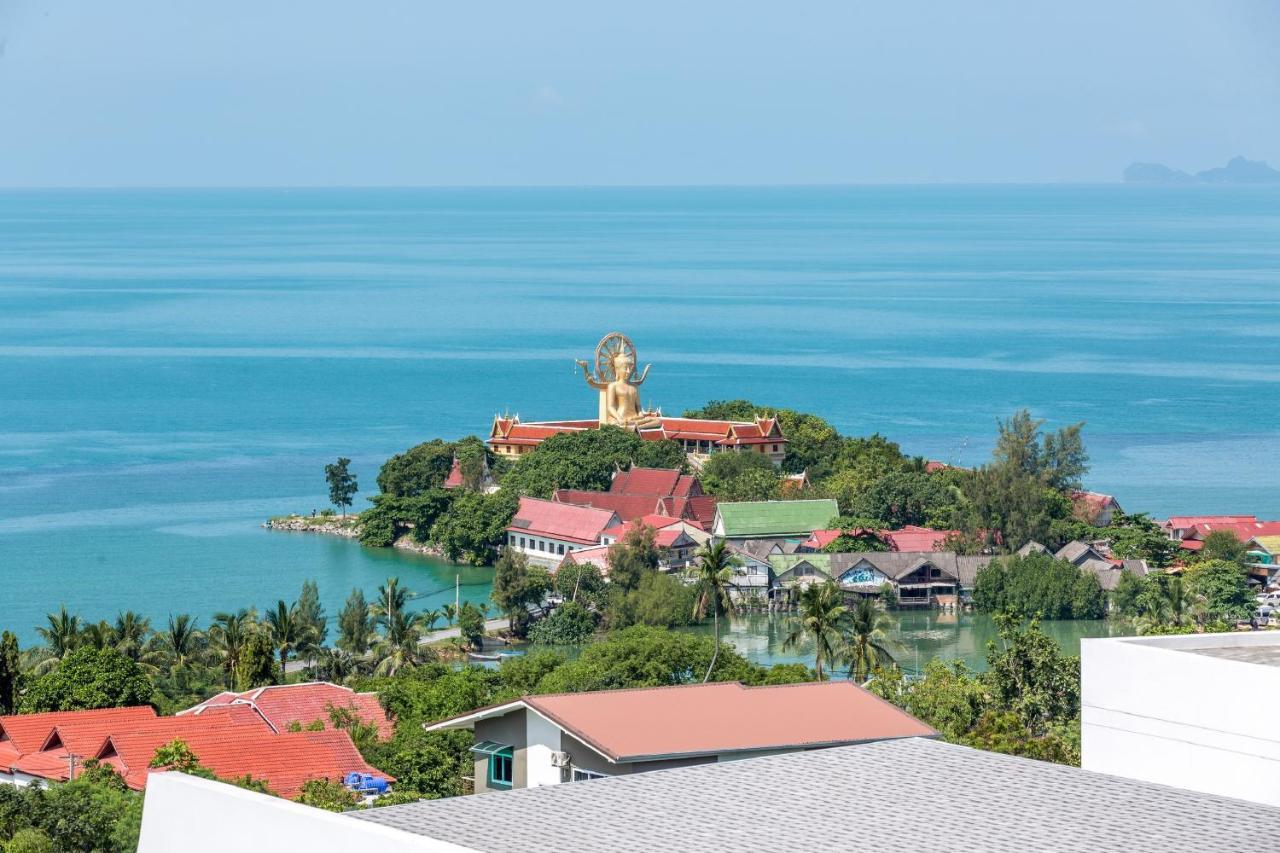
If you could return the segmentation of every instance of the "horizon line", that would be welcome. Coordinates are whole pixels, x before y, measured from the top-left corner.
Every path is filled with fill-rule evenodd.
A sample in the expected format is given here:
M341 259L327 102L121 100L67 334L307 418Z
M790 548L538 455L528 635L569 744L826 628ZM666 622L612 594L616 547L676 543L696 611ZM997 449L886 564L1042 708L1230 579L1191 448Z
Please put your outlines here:
M939 181L802 182L752 183L588 183L576 184L554 183L502 184L397 184L381 183L321 184L317 183L277 184L0 184L0 192L21 191L151 190L512 190L660 189L823 189L911 187L1025 187L1068 186L1079 187L1124 185L1163 186L1160 182L1132 182L1121 180L1101 181ZM1179 186L1221 186L1221 184L1175 184Z

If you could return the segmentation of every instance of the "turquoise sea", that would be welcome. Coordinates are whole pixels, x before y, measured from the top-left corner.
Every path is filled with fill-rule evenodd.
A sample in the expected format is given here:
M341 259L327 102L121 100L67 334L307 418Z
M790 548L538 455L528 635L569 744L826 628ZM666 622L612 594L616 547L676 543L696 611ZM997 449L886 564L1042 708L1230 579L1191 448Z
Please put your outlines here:
M495 411L510 409L528 419L590 416L595 404L572 364L615 327L630 334L652 369L644 399L672 413L710 398L745 397L822 413L847 433L883 432L912 452L960 464L980 463L989 451L995 420L1024 405L1055 425L1083 419L1094 463L1089 485L1117 495L1126 509L1154 512L1248 512L1279 519L1280 192L1269 188L1116 186L1068 186L655 189L0 191L0 623L30 640L44 613L64 603L93 620L132 606L154 616L274 603L315 577L332 613L353 585L371 589L394 573L434 606L453 597L455 567L318 537L261 530L267 515L324 506L322 465L345 454L368 490L384 457L425 438L485 432ZM462 570L463 595L484 597L485 570Z

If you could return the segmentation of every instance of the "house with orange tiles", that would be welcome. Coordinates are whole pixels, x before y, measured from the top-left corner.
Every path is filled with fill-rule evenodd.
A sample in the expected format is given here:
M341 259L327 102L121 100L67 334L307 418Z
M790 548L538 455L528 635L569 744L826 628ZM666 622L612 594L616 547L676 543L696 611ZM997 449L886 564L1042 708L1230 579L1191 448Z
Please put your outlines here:
M224 702L177 716L161 717L150 706L0 716L0 783L21 785L69 781L91 759L115 769L131 789L143 790L151 773L164 771L149 767L159 747L179 739L192 750L200 764L224 780L248 776L265 783L272 792L287 798L297 798L305 782L314 779L341 781L351 772L395 780L365 762L346 731L334 730L289 732L277 730L257 706L244 702Z
M561 489L554 492L551 499L557 502L613 510L624 523L648 515L660 515L680 519L707 530L713 521L717 499L704 493L699 479L694 475L682 474L679 470L634 467L628 471L616 472L607 492L569 489Z
M327 682L264 686L240 693L222 692L207 700L183 711L178 712L177 716L198 716L219 708L240 707L250 710L261 718L270 730L278 733L288 731L293 723L305 727L318 722L327 729L331 727L330 709L348 710L365 722L376 726L380 739L387 739L393 734L394 726L379 702L377 694L372 692L358 693L349 688Z
M551 695L533 695L425 725L427 732L463 729L474 731L475 792L542 786L759 756L910 737L934 738L938 733L909 714L851 682L828 681L776 686L749 687L733 682Z
M622 524L615 511L574 505L522 496L517 510L506 532L505 548L523 553L531 563L549 568L557 567L568 552L611 544L604 531Z

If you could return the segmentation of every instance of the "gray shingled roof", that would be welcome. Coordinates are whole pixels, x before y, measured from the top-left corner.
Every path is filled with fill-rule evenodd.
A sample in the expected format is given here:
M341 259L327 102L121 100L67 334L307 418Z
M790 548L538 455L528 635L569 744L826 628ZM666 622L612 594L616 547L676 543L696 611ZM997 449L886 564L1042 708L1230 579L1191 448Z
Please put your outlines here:
M1280 809L915 738L643 773L577 783L452 798L350 813L354 817L490 853L641 850L657 853L697 850L737 853L856 850L889 853L1026 853L1030 851L1162 853L1181 849L1212 853L1253 849L1280 835Z

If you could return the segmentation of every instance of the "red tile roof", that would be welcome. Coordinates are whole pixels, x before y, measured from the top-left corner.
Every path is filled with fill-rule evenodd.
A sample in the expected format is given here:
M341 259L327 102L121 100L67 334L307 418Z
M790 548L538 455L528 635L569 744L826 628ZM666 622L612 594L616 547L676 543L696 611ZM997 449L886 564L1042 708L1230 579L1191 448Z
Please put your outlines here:
M661 500L654 496L620 494L579 490L561 489L553 493L553 500L560 503L614 511L622 522L629 521L653 513Z
M603 545L571 551L566 554L560 565L570 564L579 565L593 564L599 569L602 576L607 578L609 573L608 555L613 545Z
M779 686L747 687L735 682L524 697L520 701L614 762L764 750L793 749L916 736L934 737L936 732L912 716L849 681L829 681ZM456 727L470 727L474 713L444 721Z
M1212 532L1226 530L1234 534L1239 541L1246 542L1255 536L1280 535L1280 522L1255 521L1243 523L1200 523L1195 525L1184 534L1184 540L1202 540Z
M1202 524L1221 524L1252 523L1257 521L1256 516L1250 515L1203 515L1199 516L1171 516L1165 523L1165 527L1171 529L1186 529Z
M297 798L305 781L321 778L339 782L348 772L368 773L390 779L388 775L367 764L345 731L300 732L292 733L250 732L237 727L208 726L175 734L170 730L158 728L111 736L97 757L119 770L130 787L140 789L145 785L150 763L157 749L177 737L187 744L202 765L220 778L232 780L248 775L265 782L270 790L286 798Z
M687 497L671 497L663 499L661 509L663 514L686 519L695 523L705 529L709 529L713 523L718 500L715 496L707 495L698 495Z
M678 496L685 497L695 494L701 494L701 487L697 477L683 474L677 469L659 469L634 467L627 471L617 473L611 482L609 491L616 494L649 495L657 497Z
M259 714L274 731L286 731L290 722L299 722L304 726L318 719L330 728L329 707L353 709L361 719L378 727L379 738L387 739L393 734L394 726L379 702L376 693L357 693L349 688L325 682L312 682L303 684L269 686L239 693L223 692L179 714L183 715L208 713L209 709L233 704L251 708Z
M145 784L150 764L157 748L178 738L192 748L201 764L223 779L235 779L247 774L265 781L272 790L286 797L296 797L305 781L312 778L339 779L350 771L386 776L363 761L346 731L275 733L259 709L244 703L201 706L201 711L173 717L157 717L150 707L0 717L0 726L5 734L0 755L6 765L35 776L56 781L68 779L71 755L99 759L118 770L130 787L140 790Z
M946 540L948 536L959 535L959 531L951 530L937 530L929 528L909 525L897 530L885 531L883 537L890 545L891 550L902 552L934 552L944 550Z
M448 475L442 483L442 488L447 489L460 488L464 483L464 481L460 466L459 460L455 457L452 463L451 469Z
M134 726L157 718L155 711L149 706L132 707L63 712L53 712L0 716L0 744L9 743L12 751L20 755L41 751L52 732L60 726L69 730L73 727L122 726Z
M520 499L519 507L507 531L535 535L567 542L591 545L599 543L601 533L618 521L617 516L612 510L584 507L525 497Z

